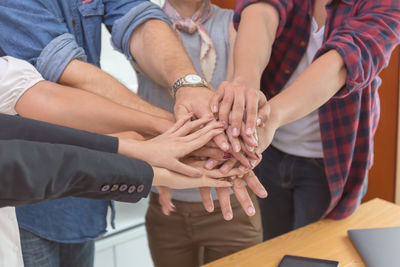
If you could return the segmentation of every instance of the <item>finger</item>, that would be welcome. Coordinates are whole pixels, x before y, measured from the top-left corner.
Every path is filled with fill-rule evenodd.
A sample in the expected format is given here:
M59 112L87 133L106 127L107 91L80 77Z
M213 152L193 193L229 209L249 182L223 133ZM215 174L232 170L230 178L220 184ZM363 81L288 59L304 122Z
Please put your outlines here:
M189 121L193 114L193 113L190 112L184 115L178 120L176 122L171 128L166 131L166 133L170 133L171 134L175 132L183 126L188 121Z
M228 141L229 139L232 148L234 152L239 152L241 149L241 145L238 137L237 137L233 135L233 131L231 126L230 125L227 131Z
M163 214L169 216L171 211L172 212L175 211L175 206L172 204L171 199L171 189L170 189L166 187L157 187L157 189L159 193L159 203L160 203Z
M256 127L257 116L258 108L258 93L255 89L251 89L246 91L246 119L245 134L249 136L251 136L253 133Z
M203 175L202 172L194 167L188 165L183 163L178 160L176 160L174 164L171 165L172 170L178 173L188 176L192 177L196 177L198 178L202 176Z
M218 161L222 160L226 160L232 157L232 156L230 153L221 151L221 150L217 148L203 147L199 149L194 151L190 154L190 156L203 158L202 157L213 159Z
M229 146L227 138L225 134L220 134L216 136L213 139L217 146L222 150L226 152L229 150L230 146Z
M232 188L238 201L241 205L243 209L248 216L253 216L255 213L255 209L247 190L241 179L237 179L233 181L234 185Z
M218 197L221 209L224 219L228 221L233 219L233 214L230 201L230 195L229 188L217 188L214 190L216 190Z
M210 187L200 187L199 190L200 194L202 199L203 205L208 212L213 212L214 210L214 203L212 199L211 192L211 191Z
M196 139L193 140L188 143L187 144L185 148L186 154L187 154L202 147L207 143L214 137L223 133L223 129L214 129L201 136Z
M258 113L258 120L257 124L260 124L261 127L261 124L265 124L268 120L271 111L270 108L270 104L268 102L264 104L264 105L259 108Z
M198 139L205 135L209 132L214 129L218 129L221 130L221 134L223 131L223 124L219 122L215 121L211 121L204 127L188 135L183 138L184 141L190 141ZM212 138L208 139L206 143L202 144L205 145L211 140L211 139Z
M186 117L191 112L186 108L187 107L181 104L179 104L174 106L174 114L177 121L182 118Z
M257 177L254 173L255 172L251 171L243 177L243 179L247 184L250 189L259 197L262 198L266 198L268 194L266 190Z
M258 141L255 137L255 135L250 135L245 134L245 125L243 125L242 129L241 136L240 136L245 143L250 147L254 147L254 148L258 146Z
M250 162L248 158L242 153L244 152L237 152L239 153L233 152L231 152L232 156L244 166L247 168L251 168L252 167Z
M215 92L210 101L210 106L213 113L218 113L219 107L219 102L223 99L224 95L224 92L225 88L224 88L227 83L226 82L222 82L224 83L221 83L217 91Z
M243 93L243 89L242 87L238 87L237 89L241 88L235 92L234 101L231 113L231 120L232 132L231 132L234 137L236 137L240 135L241 126L242 124L245 105L245 97Z
M210 170L216 167L219 163L220 162L212 159L210 159L204 164L204 168L208 170Z
M233 185L232 182L223 180L219 180L211 178L205 177L202 182L200 186L205 187L223 188L228 188L232 186Z
M205 124L209 122L215 118L212 116L206 116L192 121L190 121L186 120L184 124L182 124L180 128L177 129L175 133L177 137L178 136L185 136L194 131L198 130L200 127L200 126ZM210 124L215 128L219 126L220 127L222 127L222 125L215 122L215 124Z
M223 164L219 170L222 174L226 174L234 167L237 162L238 161L234 158L232 158L230 159Z
M243 176L245 173L246 172L238 168L234 168L225 173L221 173L221 171L217 170L211 170L207 171L204 173L206 176L214 179L219 178L229 177L236 176Z
M232 104L233 106L234 96L232 90L227 90L225 87L224 97L221 102L220 104L219 111L219 121L225 123L225 128L229 127L228 126L229 118L229 113L231 112Z
M242 149L242 151L247 157L250 161L251 166L252 165L252 161L256 161L259 160L259 157L255 151L255 148L244 143L241 143Z

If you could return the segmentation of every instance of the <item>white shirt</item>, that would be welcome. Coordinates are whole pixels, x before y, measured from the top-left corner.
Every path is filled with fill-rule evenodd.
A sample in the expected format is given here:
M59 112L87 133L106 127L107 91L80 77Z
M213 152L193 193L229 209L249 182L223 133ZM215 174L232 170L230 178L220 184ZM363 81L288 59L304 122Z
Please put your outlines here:
M320 130L318 109L312 112L308 115L291 123L285 125L277 129L272 144L276 148L288 154L304 157L317 158L323 158L323 151ZM325 26L321 27L318 31L318 25L313 17L312 21L310 38L306 52L295 71L285 86L284 89L291 85L298 77L312 62L317 52L320 48L322 46Z
M32 65L24 61L6 56L8 57L0 57L0 113L16 115L15 106L19 98L30 88L38 82L43 80L42 76L40 75ZM23 262L18 225L14 207L7 207L5 208L0 208L0 266L9 267L19 267L24 266Z

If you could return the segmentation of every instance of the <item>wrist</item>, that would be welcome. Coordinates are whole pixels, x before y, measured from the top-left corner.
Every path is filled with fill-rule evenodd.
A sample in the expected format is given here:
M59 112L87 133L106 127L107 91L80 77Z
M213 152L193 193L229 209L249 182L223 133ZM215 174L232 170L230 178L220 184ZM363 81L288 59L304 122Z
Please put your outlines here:
M247 87L248 88L253 88L259 90L260 88L260 82L259 82L261 78L257 75L238 75L233 77L235 78L231 81L235 84Z
M153 179L152 186L167 186L167 183L165 178L168 177L169 170L162 168L152 166L153 172Z
M145 142L127 138L118 138L119 142L118 143L118 151L117 153L124 156L141 160L143 160L140 155L143 155L142 144Z

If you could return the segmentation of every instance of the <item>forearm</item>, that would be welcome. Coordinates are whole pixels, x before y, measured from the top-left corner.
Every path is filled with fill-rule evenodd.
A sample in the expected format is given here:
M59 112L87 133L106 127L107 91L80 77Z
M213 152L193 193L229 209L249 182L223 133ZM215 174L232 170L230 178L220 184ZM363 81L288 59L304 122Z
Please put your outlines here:
M135 59L141 69L149 78L168 89L180 78L189 73L198 73L194 68L181 43L177 38L168 24L160 20L149 20L136 28L132 35L130 48L131 54Z
M261 76L269 61L271 53L272 45L274 41L279 21L279 15L275 8L268 4L264 3L257 3L246 7L242 13L241 21L239 25L234 51L234 79L246 83L247 86L254 88L259 88L259 83Z
M271 115L276 122L278 127L294 121L303 117L315 110L325 103L341 89L345 83L347 75L347 71L342 58L335 50L330 50L319 58L314 62L287 88L270 100L271 111Z
M166 119L173 120L173 115L167 111L152 105L141 98L123 85L110 75L93 65L77 60L72 60L65 69L58 82L63 85L81 89L109 99L118 104L144 112L154 116Z
M145 135L157 135L163 132L171 126L172 122L117 104L103 97L81 90L44 81L37 84L24 93L18 101L16 107L16 111L22 116L80 129L93 132L102 133L112 133L133 130Z

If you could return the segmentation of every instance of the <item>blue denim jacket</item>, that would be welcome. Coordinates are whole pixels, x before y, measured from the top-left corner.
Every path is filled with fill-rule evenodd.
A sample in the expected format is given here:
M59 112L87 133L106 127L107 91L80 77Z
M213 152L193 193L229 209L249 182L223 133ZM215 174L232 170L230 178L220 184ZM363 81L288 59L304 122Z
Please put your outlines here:
M99 66L101 43L101 24L104 23L112 32L112 43L114 48L125 54L128 59L132 59L129 50L129 43L130 37L135 27L149 19L160 19L169 23L167 18L159 7L145 0L0 0L0 56L10 55L28 61L35 66L45 79L52 81L57 81L68 63L73 59L80 59ZM105 232L108 201L104 201L75 198L66 198L33 205L17 208L17 217L21 227L47 239L60 242L79 242L97 237Z

